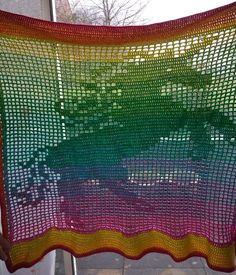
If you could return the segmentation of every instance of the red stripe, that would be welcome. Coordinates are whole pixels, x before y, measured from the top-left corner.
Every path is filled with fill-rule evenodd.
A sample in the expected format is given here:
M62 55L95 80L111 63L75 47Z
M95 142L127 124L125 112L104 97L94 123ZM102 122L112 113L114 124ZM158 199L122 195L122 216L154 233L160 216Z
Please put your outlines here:
M236 11L236 2L215 9L178 19L165 22L142 26L127 26L123 27L101 26L77 25L61 23L56 23L1 11L0 12L0 33L6 35L10 35L22 37L27 37L69 43L77 43L95 45L105 45L132 44L139 42L152 42L153 40L162 42L168 38L186 37L186 35L194 33L206 32L212 30L224 28L225 24L235 25Z

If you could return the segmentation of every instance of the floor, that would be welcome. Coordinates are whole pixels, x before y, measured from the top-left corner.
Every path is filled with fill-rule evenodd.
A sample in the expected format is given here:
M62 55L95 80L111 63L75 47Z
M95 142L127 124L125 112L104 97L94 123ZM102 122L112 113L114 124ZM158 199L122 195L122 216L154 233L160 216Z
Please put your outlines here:
M197 257L193 257L183 262L178 263L174 262L170 256L162 254L156 253L150 253L145 256L139 260L130 260L123 257L118 254L114 253L101 253L78 259L77 260L77 271L78 275L209 275L220 275L227 274L236 275L236 272L231 273L217 272L212 270L208 268L204 259ZM57 250L56 270L55 275L65 275L63 263L63 256L61 250Z

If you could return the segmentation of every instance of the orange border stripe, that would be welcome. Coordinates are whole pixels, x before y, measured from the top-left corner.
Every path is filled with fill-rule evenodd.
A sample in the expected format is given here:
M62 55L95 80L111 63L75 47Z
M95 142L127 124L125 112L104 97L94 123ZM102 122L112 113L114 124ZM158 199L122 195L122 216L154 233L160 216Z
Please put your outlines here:
M121 232L104 230L100 230L94 233L78 233L71 231L66 231L54 229L50 229L44 234L36 239L17 243L12 248L10 256L14 259L13 268L9 258L7 265L9 270L13 271L22 266L26 267L31 265L41 259L45 254L54 249L61 248L66 250L77 256L87 256L97 252L108 251L116 252L128 258L134 259L138 259L149 252L161 252L171 255L174 260L178 261L182 261L192 256L203 256L207 261L209 266L217 270L228 272L234 271L234 245L232 244L225 247L218 247L210 243L205 237L189 234L181 239L172 239L169 235L154 231L144 232L137 235L128 237L123 235ZM30 254L24 253L24 251L28 251L31 246ZM22 251L21 255L18 251Z

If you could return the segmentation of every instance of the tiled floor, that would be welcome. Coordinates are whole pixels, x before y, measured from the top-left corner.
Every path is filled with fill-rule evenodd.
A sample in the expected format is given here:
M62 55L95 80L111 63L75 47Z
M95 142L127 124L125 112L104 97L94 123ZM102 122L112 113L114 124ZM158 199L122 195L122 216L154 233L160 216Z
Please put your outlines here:
M174 262L170 256L162 254L156 253L150 253L143 257L139 260L133 260L127 259L115 253L100 253L87 257L77 259L77 271L78 275L217 275L230 274L226 273L213 271L207 267L205 260L198 257L193 257L185 261L178 263ZM61 250L57 250L57 255L56 268L55 275L65 275L63 263L63 258ZM230 275L236 275L236 272L234 272Z

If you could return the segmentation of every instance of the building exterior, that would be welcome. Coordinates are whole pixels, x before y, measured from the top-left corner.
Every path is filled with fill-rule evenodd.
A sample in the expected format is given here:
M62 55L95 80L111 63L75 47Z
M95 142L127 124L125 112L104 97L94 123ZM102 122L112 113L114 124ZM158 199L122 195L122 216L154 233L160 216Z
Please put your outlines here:
M72 10L70 4L68 0L56 0L56 7L57 17L57 21L62 22L71 23L73 21L72 18L73 17Z

